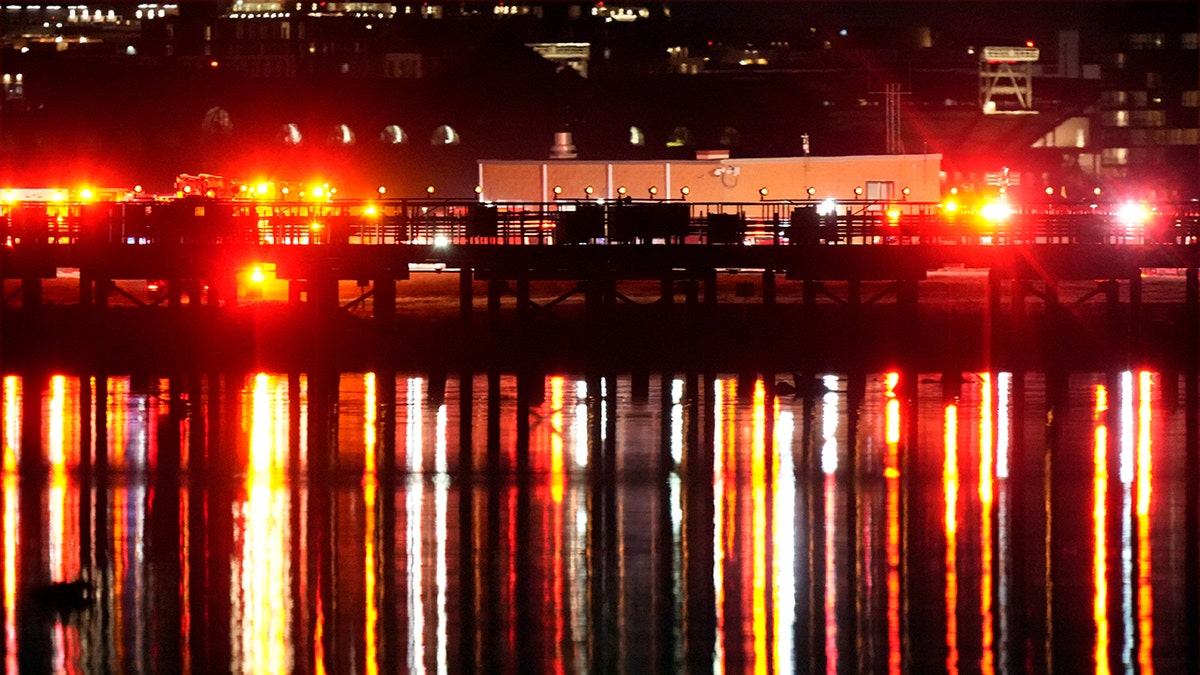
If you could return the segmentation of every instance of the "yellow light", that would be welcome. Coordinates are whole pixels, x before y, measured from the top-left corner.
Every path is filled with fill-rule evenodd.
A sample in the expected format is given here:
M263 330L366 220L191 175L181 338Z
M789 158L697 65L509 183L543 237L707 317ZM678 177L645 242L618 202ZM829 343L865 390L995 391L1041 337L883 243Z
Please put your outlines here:
M89 188L82 188L79 193L80 200L89 201L94 198L94 192Z
M264 182L257 184L255 189L258 195L266 195L269 190L269 184Z
M766 197L768 194L768 188L762 186L759 190L760 197Z
M364 213L369 216L373 216L377 215L377 208L373 205L368 205L365 210Z
M59 190L54 190L51 196L51 201L56 202L61 202L65 201L65 196L64 192Z
M892 224L896 224L900 218L901 214L900 210L895 208L891 208L886 212L888 219Z
M860 186L856 186L854 189L854 193L857 197L861 197L863 194L863 188Z
M618 194L623 196L627 193L627 189L626 187L622 185L623 186L619 186L617 190Z
M12 190L5 190L2 195L2 201L5 203L12 203L17 201L16 193Z
M251 272L250 276L250 280L254 283L258 284L263 282L265 280L265 276L260 266L254 266Z
M426 189L427 194L431 196L433 195L435 191L435 187L433 185L429 185Z
M653 196L657 194L658 190L656 186L652 186L648 189L649 195Z
M680 191L681 195L685 197L689 194L690 194L690 189L689 187L685 185L685 186L681 187Z
M1052 196L1054 193L1054 188L1049 186L1048 185L1045 189L1045 194L1048 196Z
M318 199L323 197L325 193L323 187L319 186L315 186L312 190L311 194L313 198Z
M594 190L593 186L589 185L587 186L586 186L584 190L586 195L590 197L593 194Z
M812 186L809 186L806 190L807 194L811 197L816 194L816 188Z
M314 221L310 226L310 230L315 233L321 231L322 227L322 223Z
M483 187L480 185L476 185L474 189L475 194L480 196L483 192Z
M955 212L958 207L957 203L953 200L947 200L943 205L943 209L947 212Z

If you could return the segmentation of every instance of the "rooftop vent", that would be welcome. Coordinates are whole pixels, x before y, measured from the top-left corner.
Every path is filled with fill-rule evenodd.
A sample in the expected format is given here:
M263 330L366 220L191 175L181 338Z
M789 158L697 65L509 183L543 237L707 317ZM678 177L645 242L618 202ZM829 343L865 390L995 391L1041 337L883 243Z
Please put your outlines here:
M554 135L554 142L550 151L550 159L572 159L576 158L576 147L573 143L572 132L556 132Z

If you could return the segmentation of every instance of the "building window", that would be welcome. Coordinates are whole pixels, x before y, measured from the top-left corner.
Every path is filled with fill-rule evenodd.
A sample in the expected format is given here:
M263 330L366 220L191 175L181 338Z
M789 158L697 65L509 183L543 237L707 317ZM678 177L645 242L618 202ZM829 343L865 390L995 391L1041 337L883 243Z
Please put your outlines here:
M629 129L629 141L630 145L638 147L644 147L646 142L644 134L640 128L636 126L631 126Z
M1190 33L1184 33L1181 37L1181 49L1186 50L1195 50L1200 48L1200 34L1194 32Z
M1188 107L1193 108L1200 107L1200 91L1194 90L1182 92L1181 103L1182 107Z
M1157 89L1162 87L1162 77L1160 73L1150 72L1146 72L1146 85L1148 89Z
M1140 49L1162 49L1165 44L1165 36L1161 33L1136 33L1130 35L1130 48L1135 50Z
M1129 160L1129 148L1105 148L1102 152L1101 161L1103 165L1126 165Z
M1165 124L1165 111L1161 110L1138 110L1132 112L1131 121L1132 126L1141 127L1163 127Z
M1102 92L1101 97L1101 104L1105 106L1123 106L1127 104L1128 100L1128 92L1124 91L1107 90Z
M1102 125L1110 127L1125 127L1129 126L1129 111L1125 110L1114 110L1112 111L1105 111L1102 116Z
M283 21L280 25L280 40L290 40L290 21Z
M891 201L894 197L894 181L872 181L870 180L866 182L866 199L869 201Z

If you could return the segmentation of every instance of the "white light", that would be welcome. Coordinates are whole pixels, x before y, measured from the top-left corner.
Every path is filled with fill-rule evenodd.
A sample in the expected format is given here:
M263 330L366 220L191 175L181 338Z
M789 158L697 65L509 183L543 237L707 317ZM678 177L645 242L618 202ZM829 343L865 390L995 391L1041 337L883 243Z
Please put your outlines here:
M1000 201L998 202L990 202L984 205L980 210L980 215L985 219L992 222L1007 220L1011 215L1011 206L1006 202Z
M450 245L450 240L447 236L443 235L436 235L432 244L436 247L446 247Z
M824 216L833 215L836 210L836 202L832 199L825 199L817 205L816 212L817 210L818 215Z
M1130 202L1121 205L1117 212L1118 221L1122 224L1130 226L1142 225L1147 219L1149 215L1148 209L1144 205Z

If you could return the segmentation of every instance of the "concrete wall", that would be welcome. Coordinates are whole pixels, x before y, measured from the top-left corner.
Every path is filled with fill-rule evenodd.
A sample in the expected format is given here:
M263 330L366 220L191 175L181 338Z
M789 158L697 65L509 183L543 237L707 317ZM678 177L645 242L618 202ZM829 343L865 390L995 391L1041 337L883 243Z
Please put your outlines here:
M760 200L760 189L765 187L771 200L809 200L808 187L815 189L811 199L855 200L855 188L862 188L865 196L870 181L891 181L895 200L934 202L941 198L941 154L924 155L886 155L835 157L752 158L723 160L608 162L569 160L527 161L480 161L480 184L483 188L483 198L490 201L553 201L555 185L561 187L563 199L584 199L587 185L593 188L592 198L617 198L622 186L635 199L648 199L650 187L656 188L658 199L681 199L681 188L688 187L688 201L709 202L755 202ZM902 197L904 187L911 192Z

